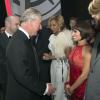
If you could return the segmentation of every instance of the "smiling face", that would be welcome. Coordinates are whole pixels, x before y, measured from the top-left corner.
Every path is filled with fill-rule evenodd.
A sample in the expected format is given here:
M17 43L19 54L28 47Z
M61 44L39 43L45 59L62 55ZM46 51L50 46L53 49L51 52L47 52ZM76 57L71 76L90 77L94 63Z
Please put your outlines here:
M77 42L81 40L81 38L80 31L79 31L75 29L74 29L72 33L72 37L73 41Z

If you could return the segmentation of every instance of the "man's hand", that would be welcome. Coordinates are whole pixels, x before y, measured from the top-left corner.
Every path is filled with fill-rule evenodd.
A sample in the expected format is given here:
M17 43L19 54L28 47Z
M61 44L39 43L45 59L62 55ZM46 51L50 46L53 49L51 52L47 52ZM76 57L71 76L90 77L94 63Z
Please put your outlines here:
M53 83L47 83L48 87L48 90L47 95L50 95L55 92L56 89L55 88L52 84Z

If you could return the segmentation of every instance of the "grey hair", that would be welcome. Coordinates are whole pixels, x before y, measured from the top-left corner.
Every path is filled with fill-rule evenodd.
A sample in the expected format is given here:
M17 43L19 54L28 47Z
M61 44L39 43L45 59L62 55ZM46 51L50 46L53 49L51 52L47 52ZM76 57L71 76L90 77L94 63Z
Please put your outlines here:
M41 14L39 10L38 12L38 10L31 7L31 8L26 9L22 15L20 19L21 24L23 22L25 22L29 20L35 20L38 16L41 20Z

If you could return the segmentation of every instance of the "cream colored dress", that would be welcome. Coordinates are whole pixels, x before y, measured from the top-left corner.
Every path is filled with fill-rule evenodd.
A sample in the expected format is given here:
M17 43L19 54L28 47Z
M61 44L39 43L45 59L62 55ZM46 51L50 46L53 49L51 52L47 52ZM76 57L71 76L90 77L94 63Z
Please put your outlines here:
M49 44L49 48L51 51L52 55L53 55L57 58L54 60L52 60L51 67L51 80L52 84L56 87L56 90L54 94L53 95L53 99L56 100L68 100L65 93L64 88L64 82L66 81L67 77L67 70L68 64L67 60L65 56L64 50L66 50L64 49L70 46L71 48L73 45L71 34L71 31L70 31L66 29L65 29L57 35L52 34L49 39L50 43Z

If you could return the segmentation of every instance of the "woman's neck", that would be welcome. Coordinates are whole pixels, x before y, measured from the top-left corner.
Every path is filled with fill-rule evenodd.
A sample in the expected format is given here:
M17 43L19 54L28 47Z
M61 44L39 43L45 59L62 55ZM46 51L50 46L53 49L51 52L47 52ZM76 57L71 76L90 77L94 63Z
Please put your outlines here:
M86 40L84 39L85 40L78 41L78 45L83 45L88 44Z
M59 32L55 32L54 35L56 36L62 31L57 31Z

